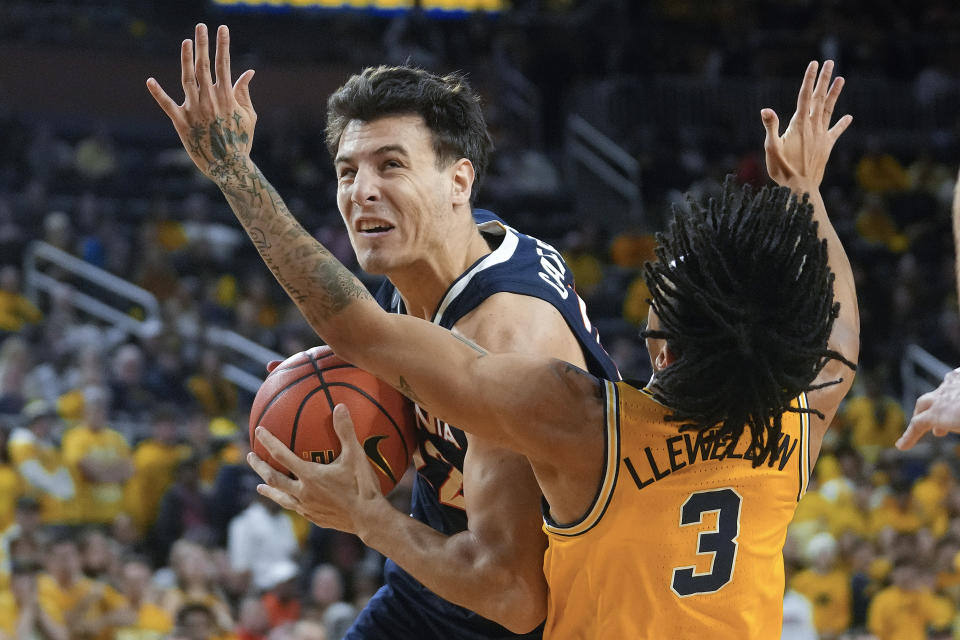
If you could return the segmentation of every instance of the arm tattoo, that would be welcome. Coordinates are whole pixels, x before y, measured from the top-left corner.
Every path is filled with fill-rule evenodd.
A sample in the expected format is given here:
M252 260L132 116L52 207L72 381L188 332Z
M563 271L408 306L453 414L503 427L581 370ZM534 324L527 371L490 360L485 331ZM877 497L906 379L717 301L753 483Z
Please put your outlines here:
M422 404L422 402L405 378L401 374L397 388L402 394L412 401L418 404Z
M573 393L583 393L585 384L589 384L593 394L596 399L603 399L603 386L597 378L588 372L568 362L558 360L554 360L553 367L553 371L561 380L565 384L574 391Z
M240 130L243 115L236 111L230 118L218 118L206 126L195 126L191 129L188 143L208 163L207 172L223 192L229 204L268 267L311 324L317 327L355 301L372 298L363 285L296 221L279 194L250 160L247 151L250 141L249 133Z

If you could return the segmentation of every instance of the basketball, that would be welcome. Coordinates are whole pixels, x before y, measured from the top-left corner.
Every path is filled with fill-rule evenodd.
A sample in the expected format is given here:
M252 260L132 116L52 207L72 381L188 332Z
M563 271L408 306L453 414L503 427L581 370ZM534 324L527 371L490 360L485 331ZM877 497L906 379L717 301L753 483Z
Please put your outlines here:
M328 464L340 454L341 446L333 427L333 410L336 404L344 403L349 409L358 439L377 475L384 495L398 483L406 470L416 445L417 437L412 403L389 385L371 374L342 360L328 346L318 346L291 356L279 364L267 377L258 390L250 413L249 432L251 446L256 454L280 471L287 472L254 438L256 426L263 426L303 459Z

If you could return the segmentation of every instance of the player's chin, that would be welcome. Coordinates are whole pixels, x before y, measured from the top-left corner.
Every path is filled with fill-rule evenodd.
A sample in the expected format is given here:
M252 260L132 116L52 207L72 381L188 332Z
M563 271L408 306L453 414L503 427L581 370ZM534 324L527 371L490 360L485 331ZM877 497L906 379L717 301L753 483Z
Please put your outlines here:
M403 260L396 252L379 249L377 250L360 250L357 252L358 264L366 273L373 275L388 275L402 265Z

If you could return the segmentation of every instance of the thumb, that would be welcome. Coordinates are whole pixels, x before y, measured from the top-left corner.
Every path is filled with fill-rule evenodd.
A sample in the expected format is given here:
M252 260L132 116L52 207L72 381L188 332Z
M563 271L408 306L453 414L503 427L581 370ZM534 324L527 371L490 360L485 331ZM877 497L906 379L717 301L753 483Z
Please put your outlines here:
M241 106L252 110L252 103L249 88L250 83L255 73L256 72L250 68L239 77L234 85L234 94L237 101Z
M351 455L360 447L349 411L346 405L342 404L338 404L334 407L333 416L333 424L334 428L342 447L343 455Z
M779 140L779 120L777 115L771 108L765 108L761 110L761 117L763 125L766 131L766 136L764 144L765 148Z
M281 360L272 360L266 364L266 372L271 373L281 364Z

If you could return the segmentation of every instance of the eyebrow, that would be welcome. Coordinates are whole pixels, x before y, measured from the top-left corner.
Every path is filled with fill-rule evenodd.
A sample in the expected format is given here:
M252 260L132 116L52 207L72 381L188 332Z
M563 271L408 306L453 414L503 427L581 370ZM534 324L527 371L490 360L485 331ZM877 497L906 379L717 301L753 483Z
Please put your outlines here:
M410 157L404 146L397 144L392 144L390 145L385 145L380 147L373 152L373 155L383 155L391 153L397 153L405 157ZM334 164L337 165L343 163L350 164L354 164L354 159L349 156L343 156L337 155L334 160Z

